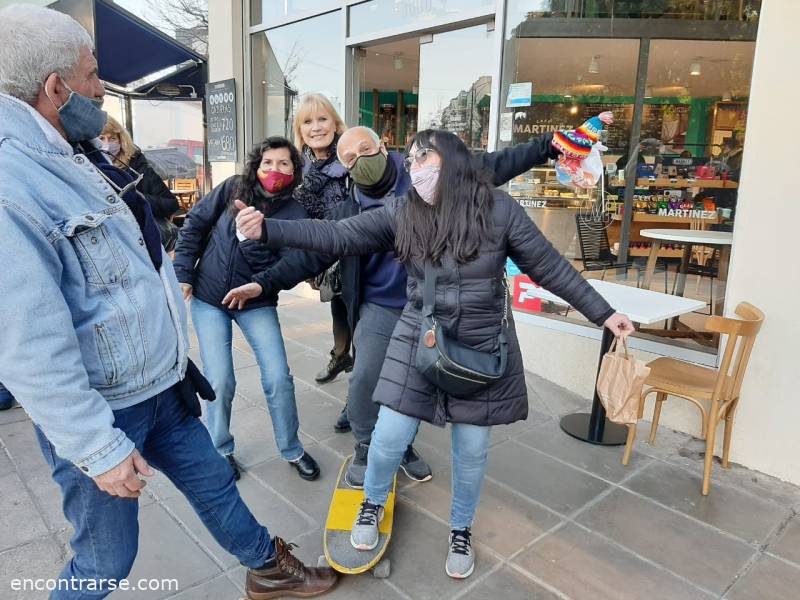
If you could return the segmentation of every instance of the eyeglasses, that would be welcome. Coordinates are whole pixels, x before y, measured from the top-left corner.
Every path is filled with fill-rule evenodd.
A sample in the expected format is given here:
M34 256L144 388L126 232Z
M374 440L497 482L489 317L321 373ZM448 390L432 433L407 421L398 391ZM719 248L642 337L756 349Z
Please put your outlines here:
M404 165L407 171L409 170L414 162L421 165L425 163L428 157L429 153L434 153L438 152L434 148L426 147L420 147L412 154L408 154L404 159Z

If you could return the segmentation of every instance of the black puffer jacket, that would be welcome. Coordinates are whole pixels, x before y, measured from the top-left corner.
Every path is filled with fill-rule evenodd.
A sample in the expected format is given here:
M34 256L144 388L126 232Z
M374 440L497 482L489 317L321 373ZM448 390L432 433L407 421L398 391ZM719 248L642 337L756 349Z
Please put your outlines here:
M244 310L277 305L279 290L292 288L298 283L318 273L333 260L329 257L295 249L284 248L272 250L252 240L239 241L236 235L235 219L230 207L239 182L239 177L235 176L228 179L199 201L188 214L180 233L175 253L174 266L178 281L193 285L193 295L204 302L222 308L221 302L230 289L255 281L262 286L264 293L246 303ZM290 192L270 199L263 212L272 219L283 220L307 219L307 213L292 197Z
M506 298L502 278L508 256L534 281L568 301L595 324L601 325L614 311L608 304L555 249L526 214L523 208L508 195L496 189L492 213L493 235L482 244L479 257L469 264L458 266L448 257L443 263L445 275L436 282L436 318L451 334L462 342L479 350L490 351L496 342ZM521 354L512 319L509 328L509 357L506 377L470 398L457 398L440 392L415 369L416 348L420 330L424 265L414 262L405 265L408 272L408 301L392 336L373 400L401 413L440 425L447 421L485 426L510 423L527 417L528 405ZM263 242L270 247L292 246L342 256L390 251L394 246L398 210L404 199L388 201L384 207L341 221L309 221L291 222L266 219Z
M137 186L137 190L146 198L155 217L167 219L178 211L179 205L177 200L167 187L164 182L149 163L141 151L137 150L129 162L129 166L143 175L142 181Z

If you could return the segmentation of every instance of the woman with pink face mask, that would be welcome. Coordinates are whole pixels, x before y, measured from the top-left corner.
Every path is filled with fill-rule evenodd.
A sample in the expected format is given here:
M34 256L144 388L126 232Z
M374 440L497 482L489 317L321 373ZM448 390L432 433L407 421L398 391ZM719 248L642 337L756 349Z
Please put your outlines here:
M232 350L232 324L237 324L251 348L260 369L262 386L270 415L275 441L282 458L295 468L302 479L313 480L319 476L318 464L304 449L298 437L299 426L293 379L289 369L276 308L279 290L287 289L320 272L333 261L327 257L298 250L279 249L271 250L242 236L236 231L234 199L272 219L285 220L308 219L307 211L292 197L302 172L303 158L295 147L284 137L270 137L254 148L247 158L243 174L228 179L199 201L188 214L177 244L174 267L186 299L191 299L192 320L198 337L204 373L215 391L216 400L207 404L207 426L218 451L228 459L238 480L240 468L234 458L234 437L230 430L231 410L236 388Z

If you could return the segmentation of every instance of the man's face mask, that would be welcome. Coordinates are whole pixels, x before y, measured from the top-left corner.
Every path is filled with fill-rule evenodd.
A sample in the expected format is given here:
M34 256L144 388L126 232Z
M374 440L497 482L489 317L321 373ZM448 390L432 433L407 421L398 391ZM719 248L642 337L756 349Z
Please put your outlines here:
M364 186L372 186L378 183L382 178L386 170L387 162L387 157L380 150L376 153L371 155L363 155L358 157L349 170L351 176L356 184Z
M98 137L106 124L108 114L102 110L102 101L89 98L75 92L62 80L65 86L71 92L68 99L59 109L48 94L48 98L59 113L59 118L67 139L71 143L78 143Z

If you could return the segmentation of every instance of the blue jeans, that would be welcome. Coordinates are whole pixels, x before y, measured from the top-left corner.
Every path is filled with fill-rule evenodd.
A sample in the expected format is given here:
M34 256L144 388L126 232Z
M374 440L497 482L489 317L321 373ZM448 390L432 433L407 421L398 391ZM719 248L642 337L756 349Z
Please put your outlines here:
M8 390L0 382L0 410L6 410L12 408L15 402L14 398Z
M204 374L212 385L216 395L216 401L207 404L207 425L215 446L222 455L234 453L234 438L230 431L231 410L236 386L232 352L232 324L235 320L254 352L261 376L261 381L271 419L275 441L283 459L293 462L303 456L304 450L298 436L299 422L295 398L293 378L290 372L276 308L266 307L240 311L231 311L213 306L195 298L191 300L192 319L199 341Z
M144 402L115 412L115 426L124 431L151 466L163 472L184 495L218 543L247 567L257 568L273 555L274 549L268 530L258 523L239 495L230 464L216 452L206 429L200 421L188 414L173 387ZM69 462L59 457L45 435L36 426L36 432L42 452L62 493L64 515L75 530L70 542L74 554L59 576L59 580L118 580L128 576L137 553L139 532L137 500L112 496L100 490L94 481ZM83 591L56 588L50 600L105 598L112 590L87 591L85 582Z
M491 427L452 423L451 428L452 475L452 492L450 521L452 529L460 529L472 526L479 499L487 461ZM381 406L369 449L364 489L367 501L381 506L385 504L395 475L408 445L412 443L420 423L419 419L404 415L385 406Z

